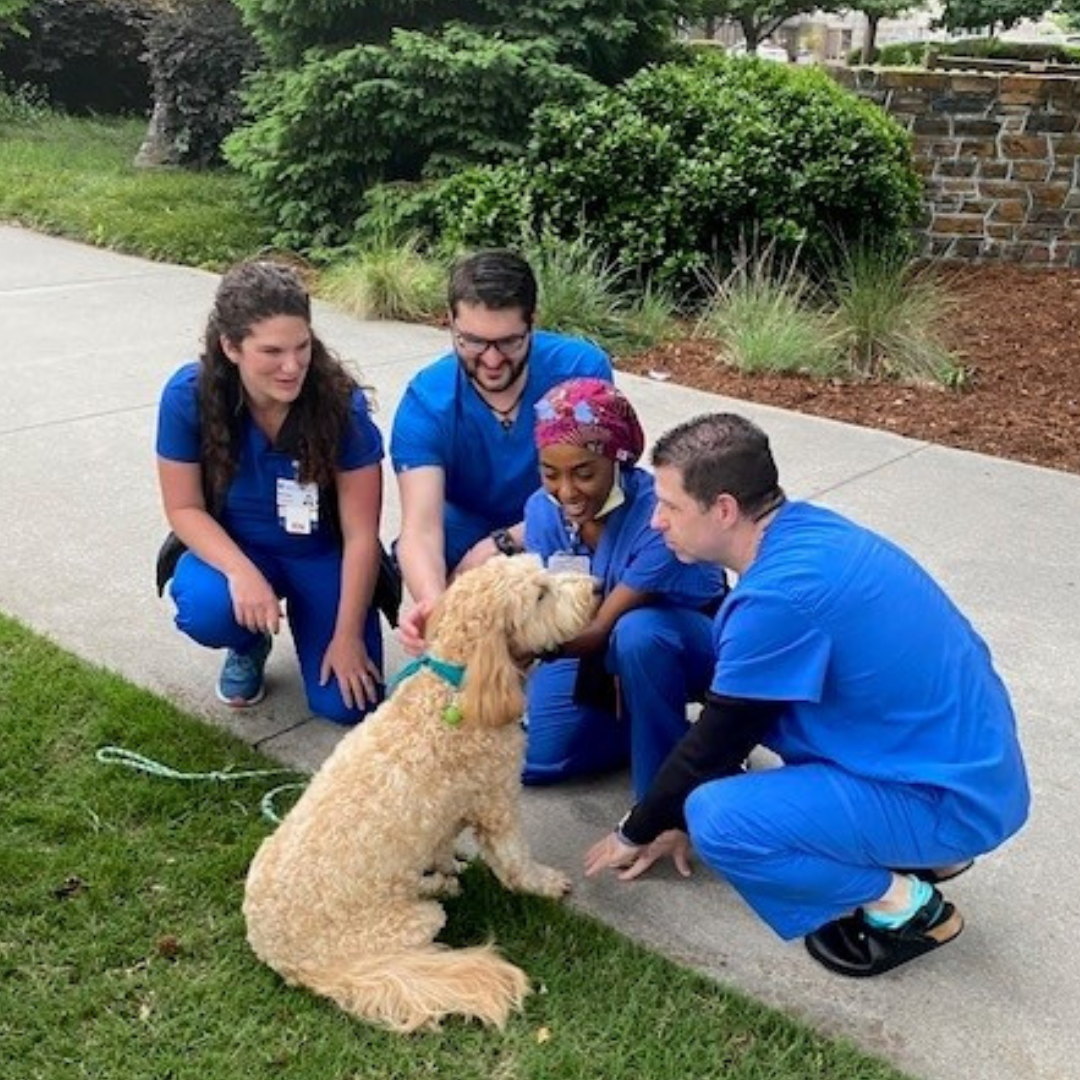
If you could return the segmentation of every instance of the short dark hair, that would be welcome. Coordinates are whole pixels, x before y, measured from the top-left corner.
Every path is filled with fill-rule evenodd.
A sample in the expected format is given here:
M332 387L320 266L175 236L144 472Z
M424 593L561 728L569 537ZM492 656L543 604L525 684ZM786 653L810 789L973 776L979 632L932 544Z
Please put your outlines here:
M533 270L525 259L509 249L485 249L459 258L452 267L449 280L448 299L451 314L456 315L458 303L478 304L493 310L520 309L526 321L531 323L537 306L538 285Z
M731 494L744 514L754 516L784 497L778 482L778 472L766 433L749 420L736 414L718 413L698 416L679 425L662 435L655 444L651 457L653 467L671 467L680 470L684 489L704 510L712 507L721 494Z

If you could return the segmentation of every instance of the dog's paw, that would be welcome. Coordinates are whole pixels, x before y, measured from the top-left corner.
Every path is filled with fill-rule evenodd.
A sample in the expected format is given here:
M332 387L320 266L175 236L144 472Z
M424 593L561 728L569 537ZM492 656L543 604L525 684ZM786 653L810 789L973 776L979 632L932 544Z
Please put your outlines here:
M460 882L455 874L448 874L438 871L430 871L423 874L420 880L420 896L425 897L455 897L460 895L461 891Z
M569 893L571 889L571 880L567 875L556 869L539 864L534 864L524 884L523 890L537 895L555 899L560 899Z

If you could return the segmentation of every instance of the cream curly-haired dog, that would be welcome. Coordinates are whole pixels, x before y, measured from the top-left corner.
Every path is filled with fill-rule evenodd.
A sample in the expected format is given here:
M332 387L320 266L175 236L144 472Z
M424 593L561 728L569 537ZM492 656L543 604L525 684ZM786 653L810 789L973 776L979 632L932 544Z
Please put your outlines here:
M570 888L564 874L532 861L521 831L519 796L524 737L520 725L525 670L535 655L574 637L587 626L594 608L593 582L587 575L549 573L530 555L494 559L455 580L429 622L428 652L377 711L343 739L278 828L260 847L248 873L243 911L253 952L290 983L303 985L358 1016L400 1032L435 1026L448 1014L461 1014L501 1026L528 992L528 977L488 945L454 950L433 942L446 919L435 894L455 891L453 844L463 829L471 827L485 861L508 889L559 898Z

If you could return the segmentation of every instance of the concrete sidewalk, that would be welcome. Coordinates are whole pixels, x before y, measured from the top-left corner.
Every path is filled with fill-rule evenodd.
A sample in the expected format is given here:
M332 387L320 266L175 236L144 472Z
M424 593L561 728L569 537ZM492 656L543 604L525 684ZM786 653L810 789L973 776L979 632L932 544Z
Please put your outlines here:
M529 828L538 856L575 874L574 904L674 958L881 1056L924 1080L1075 1080L1080 1077L1080 864L1066 839L1076 829L1080 763L1080 585L1080 478L625 376L621 379L651 436L695 413L719 409L744 412L770 433L787 491L837 508L898 540L936 574L989 641L1017 705L1035 796L1033 819L1016 841L946 889L968 919L962 938L942 952L868 983L835 978L809 960L800 945L776 941L727 887L701 870L687 883L666 871L632 884L580 877L581 852L623 813L629 796L625 779L526 792ZM194 356L217 279L208 273L142 261L0 225L0 494L0 608L78 654L175 701L289 764L314 770L342 731L307 714L289 644L279 642L269 666L272 693L259 709L239 715L217 705L211 692L221 659L189 643L172 628L170 605L153 593L153 560L165 527L156 490L153 445L157 396L166 377L184 360ZM378 392L377 420L386 434L407 378L447 345L444 333L426 327L361 322L319 305L319 332ZM399 509L387 470L385 538L395 535ZM401 661L390 639L390 673Z

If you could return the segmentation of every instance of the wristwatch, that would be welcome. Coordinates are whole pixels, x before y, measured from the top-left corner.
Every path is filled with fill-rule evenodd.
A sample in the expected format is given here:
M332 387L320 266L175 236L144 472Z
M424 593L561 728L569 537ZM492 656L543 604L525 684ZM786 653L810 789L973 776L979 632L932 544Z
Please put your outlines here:
M520 554L521 550L513 539L509 531L505 528L497 528L490 533L490 537L494 543L498 551L505 555L509 556Z

